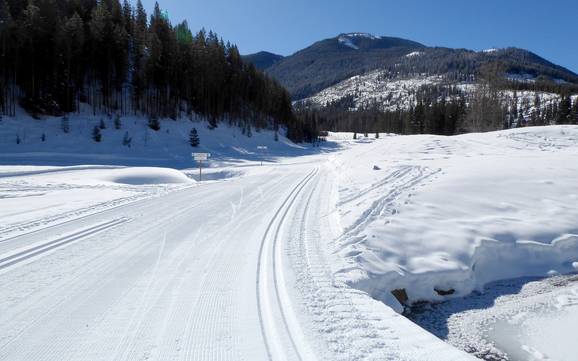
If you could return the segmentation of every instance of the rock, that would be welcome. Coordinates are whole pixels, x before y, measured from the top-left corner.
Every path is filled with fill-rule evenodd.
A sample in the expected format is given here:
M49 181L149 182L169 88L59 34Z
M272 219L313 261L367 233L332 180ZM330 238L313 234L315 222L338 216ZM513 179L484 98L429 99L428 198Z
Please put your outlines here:
M456 292L455 289L442 290L443 289L434 288L435 291L438 295L443 296L447 296L452 295Z
M405 289L397 289L392 291L391 290L392 295L396 298L399 303L403 305L406 305L408 300L409 300L407 293Z

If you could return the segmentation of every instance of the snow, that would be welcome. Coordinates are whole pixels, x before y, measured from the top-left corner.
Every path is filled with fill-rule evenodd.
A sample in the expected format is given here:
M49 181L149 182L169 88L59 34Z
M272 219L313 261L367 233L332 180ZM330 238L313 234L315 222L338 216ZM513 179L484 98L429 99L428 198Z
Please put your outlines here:
M488 49L482 50L482 52L487 53L494 53L498 51L500 49L493 48Z
M84 112L71 118L71 133L62 134L59 119L3 118L0 130L0 311L0 355L0 359L44 360L55 359L98 360L125 359L264 360L363 360L462 361L474 358L398 314L403 308L390 291L403 288L411 301L456 299L497 280L521 276L546 276L551 270L563 275L576 269L578 260L576 168L578 164L578 126L562 126L526 129L453 137L380 135L380 139L364 138L354 141L349 133L330 134L328 143L319 148L293 144L282 135L276 143L271 131L254 131L250 139L236 128L223 125L211 131L201 119L161 120L161 132L150 132L138 117L123 118L123 129L115 131L109 118L100 145L90 140L90 131L101 119ZM528 335L521 338L533 355L556 355L530 333L541 314L525 317ZM553 297L551 312L566 312L574 307L572 289L566 287ZM213 154L199 183L197 165L189 158L192 151L205 151ZM200 131L201 148L193 150L186 141L193 125ZM134 138L131 149L121 144L126 130ZM266 154L257 151L260 144L269 147Z
M192 180L179 171L172 169L150 168L141 167L136 169L122 169L113 171L106 177L110 182L122 184L137 185L164 184L182 184L191 183Z
M454 300L427 308L417 308L410 317L423 327L459 348L472 352L481 358L495 360L526 361L550 360L569 361L576 359L576 351L573 345L575 341L575 326L578 319L578 277L573 276L560 276L539 280L525 278L496 282L488 286L483 294L472 295L464 299Z
M151 197L155 197L177 189L193 185L194 181L181 172L174 169L160 168L147 168L100 166L47 167L37 166L15 167L9 166L0 166L0 240L9 238L47 226L57 224Z
M420 87L431 85L438 85L447 87L454 86L461 91L466 98L475 92L478 87L477 83L466 82L456 83L446 81L443 76L428 76L423 74L418 76L395 78L391 79L382 71L378 70L361 75L354 76L328 88L302 101L313 106L322 107L352 95L354 106L349 110L358 110L377 105L382 111L395 111L399 109L407 110L418 103L415 93ZM540 99L540 110L544 111L549 103L556 104L561 100L560 95L554 93L531 91L517 91L505 90L500 92L500 97L504 105L510 105L516 99L519 114L528 121L535 110L534 102L536 97ZM531 81L524 75L517 75L509 74L508 79L522 81ZM578 95L572 95L574 103L578 99ZM445 100L451 100L450 96Z
M416 51L412 52L406 55L406 57L410 58L422 56L424 53L419 51Z
M572 264L578 255L578 229L575 223L578 211L574 205L578 192L573 176L577 171L578 127L531 128L485 134L473 134L449 138L433 136L400 137L392 136L350 143L351 151L337 160L340 178L340 201L338 205L344 229L339 253L347 260L339 276L346 282L370 294L399 311L402 307L390 292L396 289L405 289L411 303L422 300L438 301L448 299L435 290L452 291L451 297L464 296L492 281L523 276L546 276L551 269L563 274L573 270ZM378 165L383 171L375 172L372 165Z
M23 165L66 166L88 164L149 167L166 167L185 169L196 166L191 157L191 152L207 152L212 154L209 165L240 164L268 158L269 153L279 155L296 155L310 153L310 148L294 144L284 136L284 130L280 131L278 142L274 141L274 133L269 130L260 130L252 129L252 137L245 136L238 127L228 125L226 120L215 129L209 129L206 121L197 117L190 118L183 116L177 120L161 119L161 130L156 132L148 128L146 119L138 116L126 116L121 118L121 130L114 129L114 115L93 115L91 109L83 108L81 112L70 116L70 131L67 135L61 130L61 117L45 117L40 120L33 119L22 110L18 109L17 117L4 117L0 124L0 164L19 166ZM93 142L92 137L93 128L99 125L101 118L105 123L107 129L101 130L103 138L101 143ZM197 149L189 145L189 133L194 126L198 130L200 145ZM130 147L122 145L126 133L132 139ZM266 145L269 150L265 154L257 149L257 145ZM41 141L43 133L46 140Z
M505 77L509 80L522 82L533 83L536 81L536 77L534 75L525 73L517 74L519 73L507 73Z
M353 110L362 108L371 105L375 103L379 104L381 109L393 111L399 109L408 109L417 102L414 91L420 87L426 85L434 85L443 82L442 78L438 76L429 76L391 80L385 80L382 71L374 71L367 74L353 77L326 89L303 101L305 102L320 106L325 106L328 104L339 100L346 96L353 95L355 106Z
M368 33L358 32L354 32L352 33L348 33L343 35L343 36L351 38L365 38L373 40L381 39L381 37L380 36L376 36L372 34Z
M355 50L359 50L359 48L353 41L349 36L340 36L338 39L339 43L340 43L346 46Z
M381 37L375 36L371 34L365 33L346 33L348 34L343 34L338 37L338 42L343 45L355 50L359 50L359 47L355 44L355 40L361 38L373 40L381 39Z

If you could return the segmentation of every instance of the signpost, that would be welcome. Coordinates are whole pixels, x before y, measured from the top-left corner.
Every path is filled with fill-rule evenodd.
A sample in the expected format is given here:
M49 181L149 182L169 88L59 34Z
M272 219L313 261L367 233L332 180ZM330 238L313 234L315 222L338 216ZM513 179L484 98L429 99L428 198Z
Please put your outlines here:
M199 181L202 181L202 162L204 161L208 161L208 158L211 156L210 153L192 153L192 156L195 162L196 161L199 165Z
M269 148L266 146L258 146L257 149L261 151L262 155L261 162L261 166L263 166L263 157L265 153L265 151Z

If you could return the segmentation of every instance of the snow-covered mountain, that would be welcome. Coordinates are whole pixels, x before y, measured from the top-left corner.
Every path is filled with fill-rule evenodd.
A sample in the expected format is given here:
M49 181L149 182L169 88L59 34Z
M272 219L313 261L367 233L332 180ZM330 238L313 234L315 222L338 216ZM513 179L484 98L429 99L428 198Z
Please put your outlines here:
M319 100L340 96L351 95L355 96L360 82L367 85L367 89L375 88L376 93L372 98L396 98L399 94L398 87L399 83L408 91L426 82L432 83L433 76L437 79L434 83L447 83L451 85L460 85L476 82L479 73L487 70L497 73L507 81L556 85L578 86L578 75L527 50L515 48L493 49L478 51L427 46L410 40L359 33L348 33L320 41L290 56L271 62L269 67L264 68L267 73L281 82L290 92L294 100L310 99ZM411 101L409 97L401 96L397 105L401 106ZM257 58L254 62L257 66L261 65L261 57L256 54L245 59ZM393 92L383 91L378 91L391 88ZM384 107L391 106L389 101ZM361 96L362 102L367 97Z

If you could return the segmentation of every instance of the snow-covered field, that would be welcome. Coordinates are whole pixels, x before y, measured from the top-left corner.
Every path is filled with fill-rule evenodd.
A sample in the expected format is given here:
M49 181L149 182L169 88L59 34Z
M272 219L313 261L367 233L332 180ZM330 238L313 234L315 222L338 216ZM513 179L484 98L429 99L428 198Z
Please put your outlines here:
M434 136L386 137L376 140L362 140L350 150L334 158L340 177L340 199L338 205L345 234L340 237L341 253L347 262L339 276L400 310L400 306L390 293L394 289L404 290L410 302L446 299L441 293L451 293L451 297L464 296L492 281L523 276L546 276L551 271L562 273L574 271L573 262L578 262L578 206L578 185L575 180L578 173L578 128L574 126L531 128L483 134L472 134L447 138Z
M401 315L402 307L391 291L408 301L457 299L491 282L521 276L543 276L574 271L578 261L577 210L578 127L568 126L526 129L454 137L381 135L380 139L352 140L352 134L331 134L324 148L297 146L282 138L276 143L271 132L254 133L251 139L228 127L208 130L203 122L162 121L162 132L152 133L128 118L120 131L107 127L102 144L91 142L88 130L100 121L97 117L77 118L70 134L61 134L59 118L34 124L5 118L0 127L0 285L0 360L132 360L139 359L172 360L467 360L474 357L441 340ZM191 126L198 127L203 150L214 154L204 182L198 182L187 139ZM529 335L524 345L545 356L552 350ZM133 147L125 150L121 143L126 130L135 136ZM258 152L256 145L268 145L267 153ZM37 140L44 131L48 142ZM21 145L11 142L19 134Z

